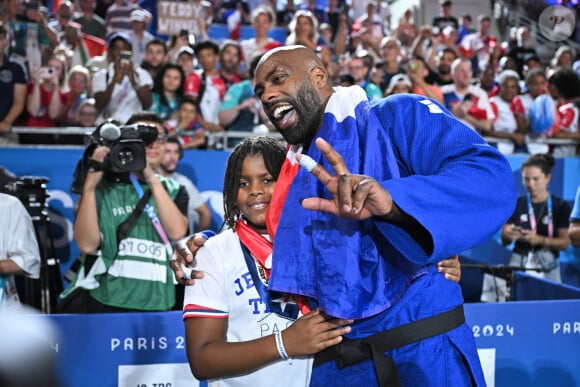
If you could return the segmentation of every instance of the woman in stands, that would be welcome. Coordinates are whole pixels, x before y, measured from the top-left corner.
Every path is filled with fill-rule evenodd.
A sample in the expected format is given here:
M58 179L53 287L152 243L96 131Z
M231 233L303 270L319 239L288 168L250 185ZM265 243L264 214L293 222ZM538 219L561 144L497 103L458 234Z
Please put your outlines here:
M166 64L160 69L155 78L152 93L152 105L150 110L160 116L162 120L168 120L174 117L175 113L178 109L181 100L184 94L184 88L185 76L182 68L176 64Z
M62 117L65 109L66 97L64 90L66 71L66 61L63 57L57 56L52 56L47 62L47 66L31 70L32 76L32 80L29 86L27 100L27 107L28 117L24 126L33 127L56 127L59 119ZM20 142L28 144L49 144L58 142L58 138L53 135L35 134L27 135L24 134L20 136Z

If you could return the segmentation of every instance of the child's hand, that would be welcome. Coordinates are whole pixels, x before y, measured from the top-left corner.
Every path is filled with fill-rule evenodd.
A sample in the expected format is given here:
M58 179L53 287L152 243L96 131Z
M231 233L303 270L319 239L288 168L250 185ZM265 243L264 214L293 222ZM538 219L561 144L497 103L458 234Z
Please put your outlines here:
M332 346L337 344L342 341L342 335L350 332L352 320L337 319L327 315L318 309L317 309L299 318L292 326L282 332L284 346L289 356L312 355Z

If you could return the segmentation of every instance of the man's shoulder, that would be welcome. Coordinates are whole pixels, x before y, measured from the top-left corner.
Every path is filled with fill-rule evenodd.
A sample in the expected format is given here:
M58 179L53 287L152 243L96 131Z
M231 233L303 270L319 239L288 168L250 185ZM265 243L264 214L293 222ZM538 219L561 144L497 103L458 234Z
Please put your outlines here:
M22 78L26 78L26 70L25 66L21 61L10 58L4 62L6 63L0 69L3 70L7 70L11 71L18 79L20 75L21 77Z

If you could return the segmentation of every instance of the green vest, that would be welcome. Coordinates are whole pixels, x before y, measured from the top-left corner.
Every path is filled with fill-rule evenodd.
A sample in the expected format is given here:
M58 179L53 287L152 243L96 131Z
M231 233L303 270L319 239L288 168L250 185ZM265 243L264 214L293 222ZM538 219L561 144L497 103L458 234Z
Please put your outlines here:
M94 276L99 284L97 288L90 290L91 296L103 304L117 307L141 310L169 310L175 305L174 275L168 263L171 257L145 211L141 214L125 239L118 243L116 236L118 226L128 218L139 200L135 187L131 184L109 182L103 179L97 188L96 195L101 235L101 258L105 271ZM159 177L171 198L175 199L180 187L176 181ZM141 184L144 192L150 188L145 184ZM152 196L148 204L156 207Z

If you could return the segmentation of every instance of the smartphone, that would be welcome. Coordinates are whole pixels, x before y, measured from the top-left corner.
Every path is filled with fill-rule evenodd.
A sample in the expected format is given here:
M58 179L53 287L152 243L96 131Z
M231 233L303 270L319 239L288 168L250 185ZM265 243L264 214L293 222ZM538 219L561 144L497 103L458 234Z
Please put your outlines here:
M131 62L132 56L132 52L130 51L121 51L120 54L120 59L121 63L125 63L128 64Z
M52 67L41 67L39 70L39 77L42 79L48 79L54 76L54 68Z
M189 31L186 29L181 29L179 35L179 36L184 37L182 36L187 36L189 35Z

